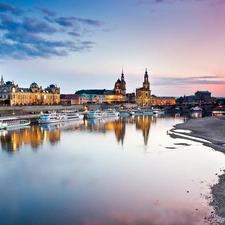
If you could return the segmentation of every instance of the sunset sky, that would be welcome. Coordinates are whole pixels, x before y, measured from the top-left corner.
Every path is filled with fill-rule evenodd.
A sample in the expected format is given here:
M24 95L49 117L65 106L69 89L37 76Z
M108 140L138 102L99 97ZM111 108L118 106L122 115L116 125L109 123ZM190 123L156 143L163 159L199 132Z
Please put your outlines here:
M63 94L71 94L80 89L113 89L116 81L121 75L123 68L128 93L133 92L137 88L142 86L145 70L148 70L150 85L153 94L160 96L176 96L191 95L200 90L209 90L214 97L225 96L225 0L68 0L64 1L60 0L0 0L0 75L3 75L5 81L12 80L21 87L29 87L33 81L44 88L52 84L56 84L60 87Z

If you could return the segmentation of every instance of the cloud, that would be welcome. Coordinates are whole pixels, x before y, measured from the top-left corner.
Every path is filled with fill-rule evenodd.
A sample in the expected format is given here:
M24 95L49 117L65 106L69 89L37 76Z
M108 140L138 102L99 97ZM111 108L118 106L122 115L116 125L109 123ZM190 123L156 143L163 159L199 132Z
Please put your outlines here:
M95 44L92 40L86 40L86 36L88 32L89 39L95 29L104 25L103 21L88 19L90 18L78 18L73 16L63 17L56 17L56 13L46 8L35 8L40 14L45 13L44 18L39 15L35 17L33 15L37 14L32 12L32 16L28 15L31 10L24 11L23 15L18 16L21 11L12 6L0 3L0 12L4 12L0 16L0 42L1 46L0 53L0 58L29 59L40 58L63 57L67 56L73 52L83 52L92 50Z
M55 22L62 26L69 27L74 27L76 25L76 21L72 18L64 17L60 17L56 19L55 18Z
M36 8L38 9L42 12L48 16L52 17L56 16L56 13L48 9L44 8Z
M81 37L81 36L78 32L72 31L67 33L69 34L68 35L74 36L75 37Z
M88 19L84 19L73 17L60 17L55 19L55 22L62 26L69 27L73 27L79 24L78 23L78 22L86 25L95 26L100 26L104 24L102 21Z
M220 76L215 76L211 75L213 76L205 76L187 77L180 78L174 77L159 77L155 78L153 82L151 83L155 86L160 86L164 85L177 86L189 85L212 84L225 84L224 77Z
M0 12L11 12L12 14L19 15L23 13L23 10L19 9L16 8L7 4L5 4L1 2L0 3Z
M40 21L36 19L27 18L26 17L21 25L23 28L25 30L29 32L37 33L41 33L52 34L57 32L57 29L48 25L46 22Z

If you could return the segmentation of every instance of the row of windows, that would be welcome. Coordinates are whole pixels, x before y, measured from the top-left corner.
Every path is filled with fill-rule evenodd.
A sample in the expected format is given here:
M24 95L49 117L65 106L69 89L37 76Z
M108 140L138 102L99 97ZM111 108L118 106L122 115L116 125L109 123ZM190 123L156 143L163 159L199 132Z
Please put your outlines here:
M28 99L28 98L32 99L33 96L33 98L36 97L39 99L40 99L40 96L34 96L24 95L20 96L22 95L17 95L13 94L12 97L14 100L17 96L18 99L22 99L20 98L25 99L23 98ZM54 96L50 95L51 96L47 95L48 96L44 95L46 96L41 96L45 99L55 99L53 98L58 99L58 96Z

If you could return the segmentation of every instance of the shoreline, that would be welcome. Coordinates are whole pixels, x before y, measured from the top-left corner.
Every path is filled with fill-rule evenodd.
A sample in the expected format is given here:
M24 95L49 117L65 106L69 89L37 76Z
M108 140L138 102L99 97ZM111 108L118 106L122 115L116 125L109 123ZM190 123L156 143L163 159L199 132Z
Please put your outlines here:
M219 151L225 153L225 116L219 116L217 117L204 117L196 119L189 119L183 123L174 125L174 126L170 131L170 136L173 138L177 138L190 139L201 143L206 146L210 147L216 151ZM224 173L218 176L218 183L211 187L211 192L212 198L209 203L210 207L211 205L215 211L215 214L220 217L225 219L225 200L224 202L225 196L225 170ZM188 130L190 133L185 132ZM175 131L179 129L179 132ZM197 138L199 139L192 139Z

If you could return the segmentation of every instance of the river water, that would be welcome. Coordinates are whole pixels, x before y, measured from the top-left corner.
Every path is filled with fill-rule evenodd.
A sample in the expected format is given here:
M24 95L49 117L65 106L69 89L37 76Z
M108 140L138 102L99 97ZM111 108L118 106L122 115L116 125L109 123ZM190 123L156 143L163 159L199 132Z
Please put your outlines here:
M173 125L184 122L183 117L164 117L141 116L125 118L100 120L88 120L48 125L32 125L24 129L0 131L1 148L0 153L0 217L1 225L47 225L51 224L80 225L189 225L212 224L214 210L209 206L210 196L210 186L218 182L218 176L224 169L225 155L197 142L180 138L172 139L168 134Z

